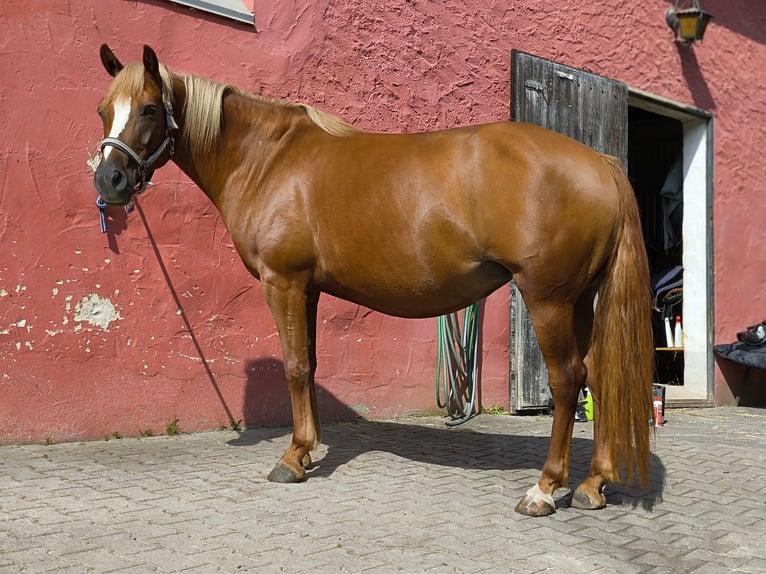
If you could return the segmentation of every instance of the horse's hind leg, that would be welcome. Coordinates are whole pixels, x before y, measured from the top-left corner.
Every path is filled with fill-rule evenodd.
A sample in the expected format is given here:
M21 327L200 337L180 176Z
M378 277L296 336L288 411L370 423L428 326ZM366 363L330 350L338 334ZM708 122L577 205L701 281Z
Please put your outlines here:
M576 508L589 510L602 508L606 506L606 498L602 491L606 482L617 480L617 474L613 467L610 447L606 431L606 418L609 414L599 408L600 387L597 370L592 360L592 356L588 355L585 360L588 371L587 383L594 400L594 445L589 474L585 480L578 486L573 495L571 505Z
M583 294L575 307L575 329L580 353L584 358L587 375L586 381L590 392L594 399L594 433L593 450L589 474L585 481L579 485L573 494L571 506L582 509L599 509L606 506L606 498L601 491L605 483L616 479L616 474L612 464L612 458L606 428L606 413L599 409L599 400L602 391L597 366L594 362L590 347L593 332L595 287Z
M546 516L556 511L552 493L558 488L567 485L569 469L571 440L579 391L586 378L586 370L574 331L574 309L570 303L556 304L551 302L527 300L527 306L534 325L537 337L548 371L548 378L555 409L548 454L538 483L526 493L515 509L519 513L531 516Z
M305 469L310 463L310 453L319 443L319 433L314 386L314 370L317 362L313 352L315 326L309 327L309 320L315 320L318 297L307 295L305 282L277 277L263 280L263 291L276 323L282 346L286 377L292 403L293 425L292 443L280 459L268 477L269 481L286 483L302 481L305 477Z

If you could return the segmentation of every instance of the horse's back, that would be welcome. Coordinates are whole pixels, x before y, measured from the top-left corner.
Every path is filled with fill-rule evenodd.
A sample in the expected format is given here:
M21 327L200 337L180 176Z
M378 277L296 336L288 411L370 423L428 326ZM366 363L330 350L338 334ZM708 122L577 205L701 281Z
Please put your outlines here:
M323 189L317 189L315 209L321 211L323 202L358 207L376 221L395 222L399 225L420 226L422 217L439 210L470 224L474 232L496 227L489 223L498 217L506 226L509 219L542 222L547 219L559 224L562 212L579 209L608 209L617 206L616 190L607 165L596 151L570 138L531 124L501 122L470 127L415 134L371 134L362 132L346 139L337 138L337 149L327 150L336 157L323 159L327 168L321 178Z

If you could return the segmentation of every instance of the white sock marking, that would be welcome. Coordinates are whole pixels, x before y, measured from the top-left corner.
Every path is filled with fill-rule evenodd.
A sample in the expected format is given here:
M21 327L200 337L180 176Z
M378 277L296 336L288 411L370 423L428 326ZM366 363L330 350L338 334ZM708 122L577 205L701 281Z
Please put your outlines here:
M536 484L527 491L526 496L536 503L538 501L542 501L554 508L555 508L555 502L552 495L547 494L543 492L540 488L538 484Z

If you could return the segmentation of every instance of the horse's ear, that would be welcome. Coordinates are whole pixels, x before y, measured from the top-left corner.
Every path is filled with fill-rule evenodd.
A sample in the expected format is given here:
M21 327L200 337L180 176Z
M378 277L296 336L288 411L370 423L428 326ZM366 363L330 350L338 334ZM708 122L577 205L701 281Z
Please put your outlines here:
M149 46L144 44L143 61L146 72L152 77L158 87L162 86L162 81L159 69L159 63L155 51Z
M103 44L100 49L100 54L101 60L107 72L114 78L124 67L120 61L116 57L108 46L107 44Z

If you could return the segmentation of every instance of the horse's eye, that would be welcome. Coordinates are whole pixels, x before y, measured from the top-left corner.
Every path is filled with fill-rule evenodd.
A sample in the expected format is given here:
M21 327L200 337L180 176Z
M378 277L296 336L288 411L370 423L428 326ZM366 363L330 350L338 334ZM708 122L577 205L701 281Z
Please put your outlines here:
M156 106L152 105L148 105L143 108L142 112L142 116L147 117L152 116L155 114L156 110Z

